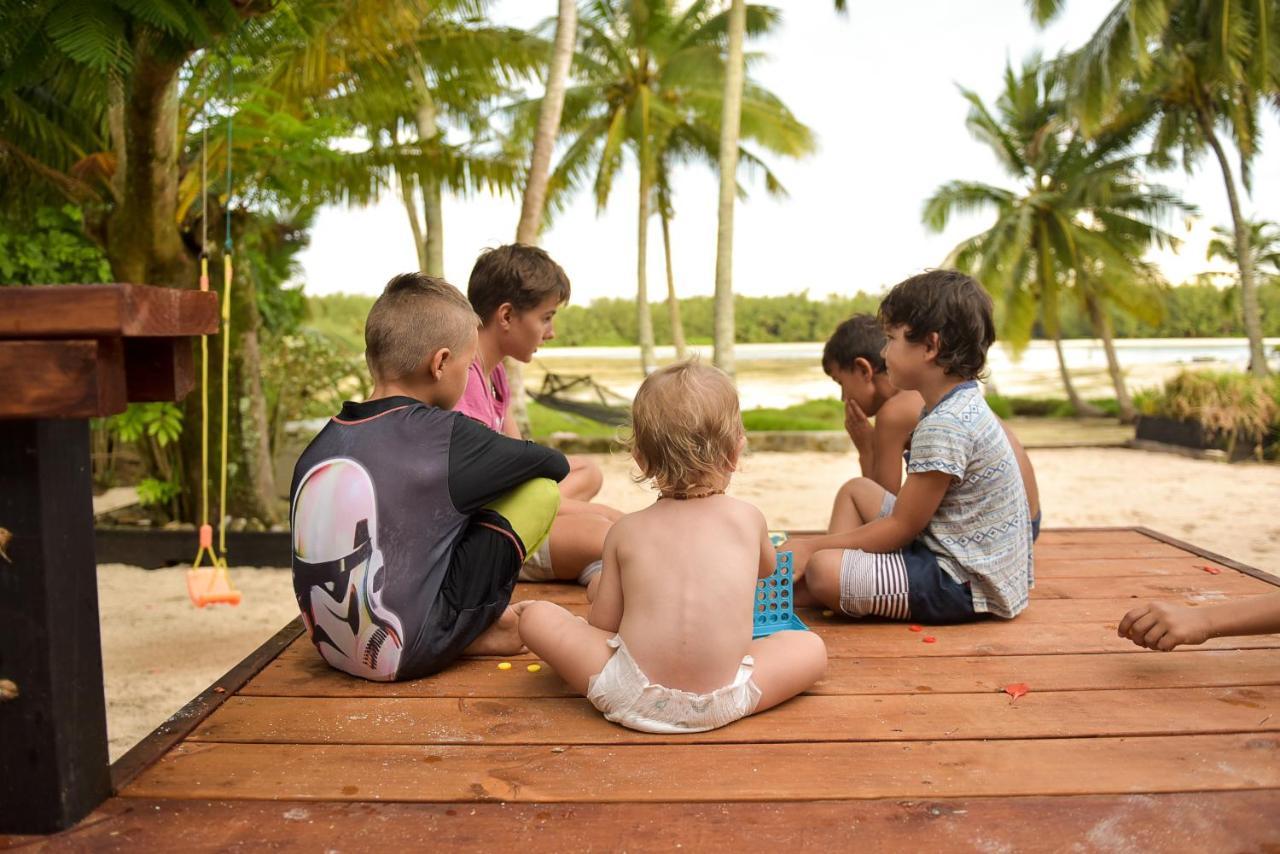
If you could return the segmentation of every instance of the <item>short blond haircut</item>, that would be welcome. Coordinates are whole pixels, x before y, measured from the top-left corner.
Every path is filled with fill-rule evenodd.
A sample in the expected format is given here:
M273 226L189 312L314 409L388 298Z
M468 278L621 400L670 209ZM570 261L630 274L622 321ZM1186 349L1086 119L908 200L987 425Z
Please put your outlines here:
M630 447L645 480L651 480L660 492L685 491L695 487L718 485L735 469L740 442L744 433L737 392L728 376L721 370L692 360L676 363L655 371L641 385L633 401Z
M365 324L366 362L375 380L396 380L412 375L432 353L444 348L456 350L466 344L479 325L479 319L462 293L443 279L420 273L407 273L392 278L371 308Z

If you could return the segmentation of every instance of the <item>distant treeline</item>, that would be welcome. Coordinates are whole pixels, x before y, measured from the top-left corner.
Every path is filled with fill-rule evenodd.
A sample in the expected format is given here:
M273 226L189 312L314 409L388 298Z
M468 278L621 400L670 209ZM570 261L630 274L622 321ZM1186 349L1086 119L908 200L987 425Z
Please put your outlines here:
M773 297L738 296L734 301L738 341L751 343L821 341L844 319L857 312L874 313L881 297L860 292L851 297L832 296L818 301L804 293ZM1135 338L1240 337L1245 336L1235 289L1224 290L1208 283L1191 283L1167 289L1164 316L1159 324L1143 323L1118 312L1113 318L1117 337ZM561 308L556 325L557 337L551 346L609 346L637 344L635 301L622 298L596 299L586 306L572 304ZM346 342L354 353L363 351L362 324L374 297L341 294L309 298L309 326ZM688 343L708 344L712 341L713 305L712 297L693 297L680 300L681 316ZM1270 280L1259 289L1265 337L1280 337L1280 281ZM1064 304L1062 321L1064 338L1091 338L1091 327L1079 310ZM671 345L669 313L664 302L652 304L656 340L659 345ZM1043 330L1037 329L1036 337L1044 337Z

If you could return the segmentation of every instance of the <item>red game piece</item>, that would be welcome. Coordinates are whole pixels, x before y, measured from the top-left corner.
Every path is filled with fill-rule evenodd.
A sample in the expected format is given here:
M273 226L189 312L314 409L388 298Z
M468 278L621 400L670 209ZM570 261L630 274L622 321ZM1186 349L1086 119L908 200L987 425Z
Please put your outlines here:
M1029 686L1025 683L1016 683L1008 685L1003 688L1004 693L1009 694L1014 701L1029 692Z
M908 627L911 632L918 632L922 631L923 627L917 624L913 624Z
M1215 575L1219 574L1223 571L1220 568L1208 565L1201 565L1200 568L1206 572L1210 574Z
M936 642L937 638L933 636L926 636L922 638L923 643L931 644Z

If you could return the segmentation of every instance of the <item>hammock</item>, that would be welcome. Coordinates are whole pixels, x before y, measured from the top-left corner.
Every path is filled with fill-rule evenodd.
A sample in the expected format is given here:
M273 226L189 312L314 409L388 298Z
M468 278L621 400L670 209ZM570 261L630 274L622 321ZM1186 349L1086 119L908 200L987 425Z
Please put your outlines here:
M611 426L622 426L630 421L630 400L602 386L589 376L561 375L546 371L540 391L530 392L533 399L543 406ZM566 395L571 392L594 394L598 402L571 398Z

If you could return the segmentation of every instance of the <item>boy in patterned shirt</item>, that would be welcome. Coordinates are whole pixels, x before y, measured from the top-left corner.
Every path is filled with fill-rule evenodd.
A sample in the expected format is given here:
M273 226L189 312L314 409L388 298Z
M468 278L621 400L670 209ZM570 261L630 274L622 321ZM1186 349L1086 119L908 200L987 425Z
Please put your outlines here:
M884 354L889 380L896 388L919 391L926 410L912 434L906 480L896 497L866 478L851 493L854 506L848 529L823 536L789 541L778 548L794 552L798 578L817 601L855 617L870 615L935 624L972 621L988 614L1010 619L1025 609L1034 580L1031 514L1017 459L1001 424L987 404L978 383L995 336L991 300L975 280L956 271L941 270L915 276L895 286L880 304L879 317L887 338Z

